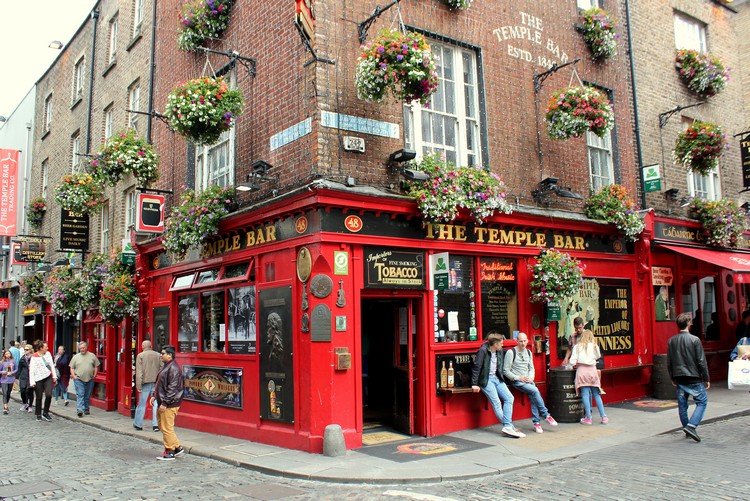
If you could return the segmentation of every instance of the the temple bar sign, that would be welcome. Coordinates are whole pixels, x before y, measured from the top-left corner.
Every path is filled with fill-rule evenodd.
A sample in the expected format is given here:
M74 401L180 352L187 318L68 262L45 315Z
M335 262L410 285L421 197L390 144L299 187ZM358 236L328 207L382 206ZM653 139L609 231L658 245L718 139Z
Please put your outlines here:
M426 289L425 271L425 256L424 252L395 251L387 248L369 247L365 249L365 287L372 288Z

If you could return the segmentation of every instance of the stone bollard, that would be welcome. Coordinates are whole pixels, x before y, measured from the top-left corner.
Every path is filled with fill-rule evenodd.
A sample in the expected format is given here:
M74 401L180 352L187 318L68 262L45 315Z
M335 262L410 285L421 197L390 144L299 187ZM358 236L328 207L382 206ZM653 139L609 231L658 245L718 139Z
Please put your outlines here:
M323 452L324 456L334 457L341 456L346 453L346 448L342 429L340 425L334 424L326 426L324 433Z

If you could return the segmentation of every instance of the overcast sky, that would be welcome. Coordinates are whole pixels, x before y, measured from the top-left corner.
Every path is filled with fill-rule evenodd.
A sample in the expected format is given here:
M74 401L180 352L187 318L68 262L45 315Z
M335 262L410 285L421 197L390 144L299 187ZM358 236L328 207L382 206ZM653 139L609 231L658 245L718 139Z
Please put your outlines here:
M0 0L0 17L2 21L3 35L0 41L0 115L9 116L58 55L59 51L49 48L49 43L54 40L59 40L66 44L90 13L97 0L28 0L22 1Z

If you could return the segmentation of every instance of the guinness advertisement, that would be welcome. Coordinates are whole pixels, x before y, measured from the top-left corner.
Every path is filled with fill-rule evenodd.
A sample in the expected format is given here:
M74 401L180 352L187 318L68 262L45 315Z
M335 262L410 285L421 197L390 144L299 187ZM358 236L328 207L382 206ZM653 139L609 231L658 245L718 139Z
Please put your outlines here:
M84 251L88 250L89 234L89 216L86 214L79 214L73 213L65 209L61 209L60 248L64 250Z
M236 368L195 366L185 364L182 368L184 379L184 399L204 403L239 409L243 408L242 397L242 369Z
M367 247L364 254L365 274L365 288L372 288L426 289L425 269L425 256L424 252L394 251L389 248Z
M743 185L745 189L750 188L750 136L744 136L740 141L740 154L741 158L743 181Z

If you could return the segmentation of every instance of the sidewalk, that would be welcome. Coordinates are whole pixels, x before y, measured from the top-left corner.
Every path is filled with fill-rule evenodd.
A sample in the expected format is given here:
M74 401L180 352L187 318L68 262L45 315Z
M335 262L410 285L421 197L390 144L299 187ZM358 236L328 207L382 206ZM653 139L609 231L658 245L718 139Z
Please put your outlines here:
M637 409L634 405L615 407L610 405L605 408L610 421L606 426L598 424L598 413L594 410L594 426L560 423L556 429L545 425L543 434L533 433L530 419L515 421L515 426L528 435L523 439L513 439L501 435L499 425L479 429L467 430L433 438L428 441L449 444L452 439L461 439L479 443L483 448L431 457L425 456L405 462L384 459L352 449L341 457L329 457L180 428L177 431L183 446L190 454L206 457L276 476L342 483L372 483L397 484L438 482L488 476L501 472L566 458L680 429L676 406L656 412ZM91 415L77 418L74 399L68 407L52 404L51 411L53 415L113 432L154 442L154 458L162 452L161 433L151 431L150 418L144 422L144 431L134 430L131 419L117 413L91 408ZM703 423L750 414L750 398L747 392L728 391L724 380L709 389L709 403ZM423 437L411 437L412 442L419 442Z

